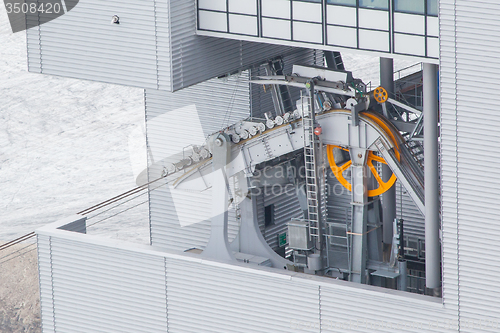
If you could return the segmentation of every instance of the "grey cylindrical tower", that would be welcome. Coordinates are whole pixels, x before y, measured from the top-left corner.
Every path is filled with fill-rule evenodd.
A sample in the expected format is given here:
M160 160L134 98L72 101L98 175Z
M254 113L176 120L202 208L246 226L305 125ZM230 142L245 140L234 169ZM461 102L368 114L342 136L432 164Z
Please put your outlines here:
M439 209L440 205L439 200L438 154L438 89L437 85L438 81L437 73L438 73L437 65L431 64L424 64L423 69L423 104L424 126L424 146L425 192L425 245L426 267L426 287L435 291L441 287L440 276L441 271L440 268L441 255L439 235L440 224Z

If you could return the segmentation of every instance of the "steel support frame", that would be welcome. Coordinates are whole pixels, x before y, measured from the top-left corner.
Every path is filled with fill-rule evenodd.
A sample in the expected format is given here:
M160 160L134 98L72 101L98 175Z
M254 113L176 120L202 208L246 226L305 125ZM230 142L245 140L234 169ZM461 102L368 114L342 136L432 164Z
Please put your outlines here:
M352 227L351 233L352 237L351 263L349 280L356 283L367 284L367 272L366 268L367 262L367 235L368 213L368 183L369 179L368 174L367 157L369 152L366 141L366 125L362 123L355 125L351 122L349 125L349 150L352 162L351 171L351 183Z
M230 159L230 138L225 134L219 133L209 138L209 144L212 150L212 201L211 234L207 245L202 254L205 257L226 261L237 261L232 252L228 239L228 214L229 192L229 186L226 171L226 167Z
M368 150L361 148L356 148L352 147L350 151L352 163L351 172L351 180L352 188L351 192L352 198L352 254L350 281L365 284L367 280L366 266L367 260L367 236L368 206L367 185L368 187L368 168L366 164ZM353 128L360 128L358 126Z

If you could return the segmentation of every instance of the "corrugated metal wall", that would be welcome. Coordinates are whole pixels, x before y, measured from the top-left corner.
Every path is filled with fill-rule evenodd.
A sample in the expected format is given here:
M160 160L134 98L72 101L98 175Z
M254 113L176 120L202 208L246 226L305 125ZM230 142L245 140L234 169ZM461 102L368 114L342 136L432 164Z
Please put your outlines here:
M318 310L318 286L301 281L293 281L287 276L258 271L254 272L248 269L233 269L229 266L212 263L202 265L198 262L192 262L167 258L166 263L166 271L168 290L167 294L169 310L169 332L182 333L210 332L214 333L227 332L318 332L319 321ZM301 322L316 324L310 328L294 327L290 326L292 318Z
M41 321L43 332L46 333L55 332L54 317L53 285L52 282L52 262L50 237L45 235L37 235L38 270L39 274L40 296Z
M227 79L214 79L174 93L149 89L145 91L147 138L147 142L150 152L149 164L152 156L155 162L173 155L179 153L181 149L189 144L196 144L199 137L203 138L250 115L248 71L240 75L232 76ZM204 248L210 234L211 190L200 192L179 193L176 201L178 212L174 203L171 191L167 185L150 192L150 214L151 244L167 249L182 251L193 247ZM230 238L234 237L238 228L234 208L230 212ZM196 224L181 227L178 213L181 213L181 209L189 211L188 222ZM150 168L149 173L150 180L156 179L156 174ZM196 108L196 112L188 114L186 107ZM198 121L202 128L195 126ZM150 189L156 187L155 183ZM196 206L196 210L191 209Z
M500 59L497 54L500 47L498 14L500 10L500 2L493 0L476 0L466 1L440 0L441 36L441 57L440 86L441 99L443 230L445 297L455 300L458 289L461 332L498 332L500 313L500 287L498 280L500 273L499 243L500 235L498 220L500 214L499 197L500 179L498 171L499 160L497 152L500 145L498 107L500 97L493 88L486 103L478 102L484 94L484 87L497 87L500 74Z
M40 26L36 26L26 31L26 35L27 37L26 41L27 51L27 61L28 71L38 73L42 73L41 64L41 54L40 37L39 39L40 34L39 29L40 31ZM28 20L32 17L28 14L27 18Z
M271 188L273 187L266 187L260 188L261 192L257 199L257 216L259 223L259 227L266 241L272 249L276 251L279 247L278 242L278 236L280 233L287 232L287 223L293 218L302 218L303 214L295 190L289 186L288 188L280 187ZM274 204L274 224L267 227L265 227L265 220L264 213L265 207Z
M329 167L326 171L327 173L326 189L327 193L327 205L328 221L330 222L341 223L341 221L351 221L352 210L351 203L352 199L351 196L351 192L344 187L337 179L333 174L333 173Z
M451 332L456 332L455 327L451 321L448 313L441 304L418 298L403 297L388 293L384 296L370 288L362 289L348 287L350 283L336 285L320 285L320 304L322 328L322 332L357 332L362 333L375 332L379 333L399 332L419 332L434 332L438 333Z
M174 91L222 75L244 69L277 55L294 52L294 48L285 46L247 42L201 36L196 36L196 19L195 0L183 1L166 0L118 1L80 0L77 6L69 12L57 19L27 31L28 68L32 72L64 76L144 88ZM111 24L112 15L119 15L120 24Z
M195 1L169 1L172 24L171 29L172 69L173 91L195 84L214 77L234 72L239 69L246 69L273 57L294 52L296 48L262 43L245 42L237 40L200 36L196 36L196 15Z
M29 71L105 82L140 87L157 88L157 54L155 1L151 0L137 1L127 0L123 1L111 0L107 1L91 0L81 0L76 7L66 14L57 19L27 31ZM119 15L121 24L111 24L112 15Z
M423 245L425 241L425 218L420 211L408 193L408 191L403 187L399 181L397 181L394 186L396 186L396 218L405 220L403 221L404 236L410 242L409 246L418 250L418 246L419 240ZM418 253L412 253L413 254L418 255ZM416 245L417 247L412 247Z
M43 332L156 332L167 332L167 319L165 315L167 308L164 259L136 252L88 244L55 237L39 236L39 245L50 252L41 252L41 258L46 271L50 270L51 275L47 275L41 288ZM50 322L51 316L49 308L53 302L53 323Z
M458 167L457 104L457 95L456 88L457 82L456 59L456 34L455 11L456 0L440 0L439 4L440 26L440 62L439 73L441 136L441 203L442 225L442 258L443 280L443 297L448 308L456 313L456 318L458 322L459 306L459 300L458 291L459 287L458 240L458 180L457 175Z
M45 332L171 332L175 333L222 332L361 332L455 332L449 311L438 300L423 296L275 269L242 264L233 265L201 259L195 255L178 255L166 252L160 252L119 241L111 242L94 237L44 228L38 231L40 261L44 266L45 281L41 284L42 308L54 304L53 313L42 311ZM55 322L55 331L48 325Z

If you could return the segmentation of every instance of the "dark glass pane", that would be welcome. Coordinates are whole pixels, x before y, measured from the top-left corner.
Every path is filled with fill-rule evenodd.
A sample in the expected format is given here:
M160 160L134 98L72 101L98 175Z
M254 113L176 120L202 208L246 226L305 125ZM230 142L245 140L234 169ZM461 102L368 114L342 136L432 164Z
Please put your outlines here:
M349 6L356 6L356 0L327 0L327 3L330 4L346 5Z
M395 0L394 5L394 7L395 11L400 12L409 13L420 14L424 14L425 12L425 1L423 0Z
M270 204L272 205L265 206L264 209L264 215L265 227L270 227L268 226L274 225L274 204Z
M388 0L359 0L359 3L360 7L364 8L379 9L383 9L388 10Z
M427 0L427 14L433 16L438 16L438 0Z

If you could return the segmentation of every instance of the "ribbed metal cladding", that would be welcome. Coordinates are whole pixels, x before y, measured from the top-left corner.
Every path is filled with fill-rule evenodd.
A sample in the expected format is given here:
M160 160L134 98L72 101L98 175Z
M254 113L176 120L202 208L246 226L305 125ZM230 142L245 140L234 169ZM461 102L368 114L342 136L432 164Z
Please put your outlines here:
M195 255L160 252L130 243L103 240L96 237L45 228L38 236L41 270L42 313L44 332L196 332L284 332L457 332L453 319L454 313L440 303L438 299L370 286L366 286L327 278L245 264L231 264L202 259ZM53 312L46 309L53 299Z
M156 40L155 31L155 1L151 0L135 1L128 0L124 1L111 0L106 2L95 0L80 1L73 10L53 21L43 24L37 29L31 29L28 33L28 60L30 64L40 59L41 67L30 66L30 71L105 82L140 87L157 88ZM112 15L119 15L122 24L111 24ZM39 40L39 49L35 48L37 36Z
M172 92L214 77L223 75L259 64L275 56L289 54L295 52L298 48L262 43L258 43L228 39L202 36L196 36L196 8L194 0L187 1L170 1L171 34L172 70Z
M327 212L328 222L342 223L343 222L351 221L352 210L351 203L352 199L351 196L351 192L344 187L337 179L332 173L331 169L327 169L326 190L327 188Z
M73 10L55 20L31 29L27 33L27 50L29 71L62 76L144 88L174 91L212 78L241 70L260 63L271 57L282 54L293 53L295 48L286 46L246 42L235 40L196 36L196 21L195 0L181 1L166 0L116 1L81 0ZM111 24L112 15L119 15L120 24Z
M157 65L157 87L152 87L157 89L171 91L172 87L172 77L171 73L172 71L170 34L172 21L170 16L169 1L155 1L155 17L156 51L154 55L156 57ZM150 88L148 87L140 87L143 88Z
M423 296L413 297L408 294L404 297L396 292L392 291L383 292L382 290L372 287L353 288L349 282L332 285L320 284L321 332L358 332L362 333L371 332L397 333L404 332L434 332L438 333L449 332L456 332L456 326L452 324L450 313L438 302L433 302Z
M116 248L91 244L60 238L52 237L51 248L53 299L55 311L55 326L57 332L167 332L166 305L166 289L164 271L164 261L162 257L149 255L134 251L129 251Z
M269 246L274 250L279 249L278 236L280 233L287 232L287 223L293 218L302 218L303 214L297 197L295 189L287 189L283 187L274 187L274 191L272 187L261 187L262 194L257 197L257 215L260 229ZM265 225L264 208L272 203L274 206L274 223L266 228Z
M192 262L167 258L166 265L169 333L226 332L260 332L264 333L275 332L319 332L319 309L318 305L319 295L318 285L303 279L297 280L290 279L290 276L259 270L216 263L208 261L200 262Z
M149 89L145 91L147 138L150 161L152 156L155 162L181 152L177 147L179 142L186 142L182 146L198 143L191 141L198 136L205 137L225 127L248 117L250 109L248 71L241 74L224 79L213 79L182 90L174 93ZM167 185L150 192L150 218L151 244L166 249L181 251L191 248L204 248L210 235L211 202L212 198L211 189L201 192L188 192L178 194L177 211L171 191ZM229 212L229 239L234 238L238 231L238 222L233 208ZM192 116L178 111L187 107L196 108L194 120ZM150 181L158 177L150 167L149 172ZM183 222L190 225L181 226L178 214L183 214ZM199 121L201 128L195 128L194 123ZM198 129L203 133L195 133Z
M458 225L459 312L461 332L498 332L500 324L500 287L498 283L500 272L500 258L498 257L500 233L498 225L498 217L500 213L498 189L500 185L498 174L498 165L500 161L496 153L500 144L498 109L500 98L499 94L489 94L487 103L477 104L477 97L485 86L495 86L500 74L498 51L500 47L498 13L500 9L500 2L492 0L473 1L444 1L441 5L441 29L447 29L442 32L441 49L441 77L442 95L447 94L446 99L442 101L443 161L443 198L443 217L444 229L448 228L448 232L455 231L452 222ZM449 274L445 268L445 281Z
M26 38L27 36L26 42L27 52L28 58L27 56L28 71L37 73L41 73L41 57L40 36L39 31L41 26L37 26L30 29L26 30ZM30 19L31 15L26 18Z
M40 296L41 321L42 327L44 333L55 332L54 319L53 287L52 282L52 269L50 237L43 235L37 235L38 270L39 272Z
M457 95L456 88L457 82L456 59L456 47L455 6L456 0L439 0L440 30L440 93L441 143L441 204L442 226L442 251L443 283L443 297L446 307L455 313L455 320L458 325L459 302L458 296L459 282L458 245L458 180L457 173L458 169L457 142Z
M408 193L408 192L398 181L393 185L396 186L396 217L399 219L403 219L404 235L414 240L419 240L417 239L425 240L425 221L424 217Z

